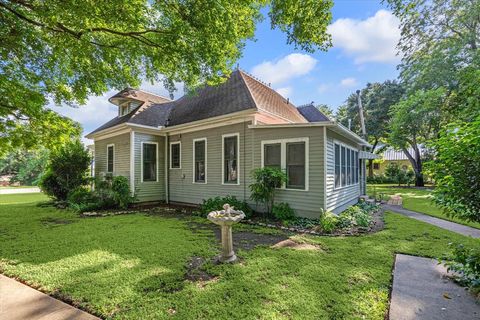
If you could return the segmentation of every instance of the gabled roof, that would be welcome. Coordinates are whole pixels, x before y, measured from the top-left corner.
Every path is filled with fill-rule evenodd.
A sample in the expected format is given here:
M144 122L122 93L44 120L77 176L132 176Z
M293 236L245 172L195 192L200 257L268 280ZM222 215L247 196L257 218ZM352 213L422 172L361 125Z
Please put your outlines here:
M298 110L303 117L309 122L313 122L330 121L330 119L317 108L312 104L308 104L310 105L306 105L298 107Z
M144 104L130 114L123 117L113 119L91 133L91 134L126 122L155 127L163 127L179 125L247 110L267 112L292 123L304 123L308 122L300 113L295 106L273 89L240 70L235 70L224 82L216 86L205 86L198 89L194 92L186 95L175 101L169 101L162 97L156 97L162 100L156 103L149 98L150 104ZM112 102L116 99L131 98L139 100L146 98L141 90L126 88L108 100Z

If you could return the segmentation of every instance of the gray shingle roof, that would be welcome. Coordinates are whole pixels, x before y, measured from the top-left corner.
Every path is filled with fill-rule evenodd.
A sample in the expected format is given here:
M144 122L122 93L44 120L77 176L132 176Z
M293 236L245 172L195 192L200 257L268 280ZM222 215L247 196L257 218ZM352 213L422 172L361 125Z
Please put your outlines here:
M303 117L309 121L307 122L313 122L330 121L330 119L314 106L312 104L298 107L298 110Z
M200 88L195 92L184 96L177 100L168 102L165 98L156 103L148 96L150 104L145 103L130 114L123 117L113 119L91 133L94 133L125 122L157 127L162 126L173 126L233 113L246 110L263 110L293 122L300 123L308 122L295 106L271 88L240 70L235 70L225 82L216 86L205 86ZM132 97L129 93L132 89L127 88L108 100L123 97ZM135 99L140 100L141 95L137 89Z

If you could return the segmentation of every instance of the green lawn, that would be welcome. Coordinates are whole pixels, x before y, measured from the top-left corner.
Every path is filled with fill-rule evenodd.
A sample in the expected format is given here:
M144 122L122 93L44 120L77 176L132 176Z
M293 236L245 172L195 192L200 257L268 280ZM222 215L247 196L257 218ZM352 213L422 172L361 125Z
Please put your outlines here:
M43 200L41 195L0 196L0 259L0 271L7 275L17 277L56 296L62 296L91 311L106 318L131 319L173 318L190 319L348 319L356 318L383 319L388 308L388 298L394 254L398 252L433 257L443 255L449 242L461 242L468 246L479 246L480 241L460 235L392 213L386 213L386 229L376 234L357 237L304 237L299 240L318 244L322 251L297 251L287 248L274 250L262 245L250 251L238 251L242 262L232 265L208 266L207 271L217 276L214 281L204 283L184 281L186 263L194 256L211 257L219 251L212 231L195 229L188 225L189 220L137 214L97 218L80 218L71 212L36 206L36 201Z
M382 193L388 196L399 194L403 197L403 207L406 209L422 213L443 219L459 223L465 225L480 229L480 223L466 221L456 218L447 216L442 209L436 206L432 201L431 190L426 189L406 188L398 188L393 185L377 184L379 185L369 184L367 187L367 194L372 197L375 187L377 194Z

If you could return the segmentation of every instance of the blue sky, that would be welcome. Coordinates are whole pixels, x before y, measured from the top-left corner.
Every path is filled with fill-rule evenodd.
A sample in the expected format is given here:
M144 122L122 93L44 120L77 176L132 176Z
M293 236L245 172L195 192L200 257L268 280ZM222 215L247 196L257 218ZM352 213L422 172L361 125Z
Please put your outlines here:
M297 50L292 46L286 44L286 35L277 30L271 30L268 18L256 27L256 41L248 41L239 64L241 68L263 80L297 105L309 103L313 101L317 104L326 104L335 109L345 101L349 94L363 87L369 82L383 82L384 80L397 78L398 74L396 67L400 59L396 56L395 46L399 38L398 20L393 16L386 6L381 4L380 0L336 0L332 11L333 20L328 29L333 38L333 47L327 52L321 51L311 54ZM77 109L66 107L54 107L53 109L81 123L86 134L117 115L117 109L106 100L116 92L111 90L102 96L90 98L87 104ZM159 85L146 83L140 88L151 92L166 95L166 90ZM183 91L180 87L174 98L182 95Z

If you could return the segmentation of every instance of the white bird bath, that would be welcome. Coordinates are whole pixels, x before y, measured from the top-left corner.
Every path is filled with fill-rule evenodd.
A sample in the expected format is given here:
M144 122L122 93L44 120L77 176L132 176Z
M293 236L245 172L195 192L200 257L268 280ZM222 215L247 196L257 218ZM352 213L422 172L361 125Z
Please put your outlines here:
M208 214L207 218L212 222L220 226L221 228L222 252L218 258L220 262L225 263L230 263L236 261L237 258L235 254L233 249L232 230L232 225L236 223L245 218L244 212L235 210L228 204L223 205L224 210L218 211L213 211Z

